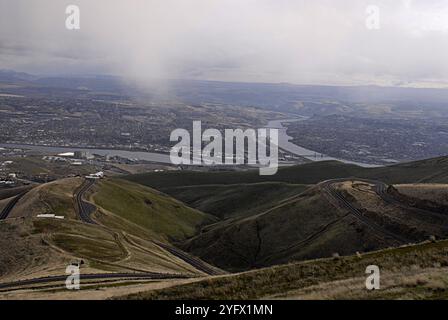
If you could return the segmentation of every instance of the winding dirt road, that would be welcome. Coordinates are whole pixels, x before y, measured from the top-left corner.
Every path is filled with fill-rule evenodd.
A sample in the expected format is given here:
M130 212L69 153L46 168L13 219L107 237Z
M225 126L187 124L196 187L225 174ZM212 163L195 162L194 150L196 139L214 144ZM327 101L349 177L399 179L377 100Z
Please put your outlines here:
M180 259L189 264L198 270L207 274L208 275L220 275L226 273L218 268L213 268L198 258L194 257L183 251L175 247L161 242L153 241L154 244L164 249L173 255ZM94 205L88 202L84 201L84 195L95 183L95 179L86 179L79 189L75 194L75 199L77 206L77 210L81 220L86 223L93 224L98 224L91 218L91 214L97 209Z

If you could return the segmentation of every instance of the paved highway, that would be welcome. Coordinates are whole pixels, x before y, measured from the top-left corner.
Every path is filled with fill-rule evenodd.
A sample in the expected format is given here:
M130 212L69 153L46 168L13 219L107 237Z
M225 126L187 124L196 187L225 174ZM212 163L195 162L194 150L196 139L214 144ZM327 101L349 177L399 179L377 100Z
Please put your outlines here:
M152 273L105 273L103 274L81 274L80 276L81 282L84 278L84 280L92 280L111 279L124 280L128 279L137 280L144 279L142 280L156 279L185 279L190 277L184 275L176 274ZM21 280L13 282L4 283L0 283L0 290L7 290L19 287L32 285L36 285L57 282L65 282L65 281L69 275L62 275L60 276L53 276Z
M29 190L24 191L16 196L10 201L8 203L2 211L1 210L0 216L0 220L2 220L6 219L14 207L17 203Z
M216 268L214 268L207 264L203 261L198 258L194 257L175 247L160 242L152 241L157 245L168 251L168 252L186 262L191 265L197 269L209 275L220 275L225 274L225 272Z
M91 214L96 210L96 207L92 204L85 201L84 200L84 194L95 184L95 180L93 179L86 179L79 189L76 193L75 195L75 199L77 207L77 209L80 219L84 222L92 224L98 224L91 218Z

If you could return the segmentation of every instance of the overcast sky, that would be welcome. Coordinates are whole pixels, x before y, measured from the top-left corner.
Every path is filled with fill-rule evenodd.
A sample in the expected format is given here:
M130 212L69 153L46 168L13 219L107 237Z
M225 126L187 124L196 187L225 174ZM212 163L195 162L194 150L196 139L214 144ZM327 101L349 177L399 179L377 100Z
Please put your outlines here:
M424 86L448 84L448 0L386 0L382 1L346 0L66 0L0 0L0 69L11 69L43 74L113 74L143 81L153 78L186 78L234 81L281 82L320 84L382 84ZM65 7L70 4L78 5L81 12L81 30L70 31L65 28ZM366 27L367 5L376 5L380 10L380 30L371 30Z

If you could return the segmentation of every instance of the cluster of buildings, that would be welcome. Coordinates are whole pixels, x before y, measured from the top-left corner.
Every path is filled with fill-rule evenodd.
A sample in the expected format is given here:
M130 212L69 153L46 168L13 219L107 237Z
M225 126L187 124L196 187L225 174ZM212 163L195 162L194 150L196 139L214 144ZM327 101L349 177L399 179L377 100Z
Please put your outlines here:
M17 184L17 175L14 173L8 173L6 174L0 174L0 187L15 187ZM2 161L4 162L0 162L0 173L5 170L4 166L5 167L9 165L13 164L13 161Z
M54 156L44 156L43 159L44 160L52 162L67 162L71 164L72 165L82 165L86 163L86 161L93 160L95 157L91 154L87 152L81 151L76 151L74 152L67 152L58 154Z

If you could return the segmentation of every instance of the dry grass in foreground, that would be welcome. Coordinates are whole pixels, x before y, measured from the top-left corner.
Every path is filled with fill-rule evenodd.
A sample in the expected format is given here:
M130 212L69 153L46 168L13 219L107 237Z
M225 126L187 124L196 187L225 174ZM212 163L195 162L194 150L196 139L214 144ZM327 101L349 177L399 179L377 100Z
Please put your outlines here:
M166 289L143 292L120 297L120 299L223 299L304 298L319 299L317 298L356 299L397 299L401 298L420 299L443 299L448 298L448 277L445 271L448 266L448 241L440 241L378 251L366 254L345 257L315 260L299 263L273 267L227 276L215 277L188 284L175 286ZM380 266L381 276L384 280L383 290L372 292L363 289L366 277L365 270L367 266L372 264ZM349 290L336 291L332 294L326 294L329 288L342 287L345 285ZM357 290L351 290L348 284L357 289L358 294L350 294Z

